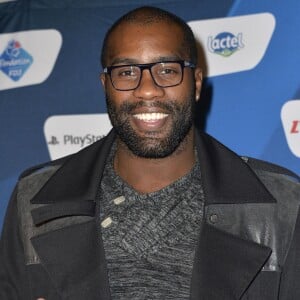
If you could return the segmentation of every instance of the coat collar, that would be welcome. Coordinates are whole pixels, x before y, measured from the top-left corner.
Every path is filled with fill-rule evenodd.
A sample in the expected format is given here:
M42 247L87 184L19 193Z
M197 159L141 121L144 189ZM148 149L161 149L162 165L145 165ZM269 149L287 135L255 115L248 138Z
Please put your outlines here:
M110 300L104 252L99 225L99 221L96 216L92 222L70 226L32 238L33 244L41 260L64 299L72 296L72 300L80 299L80 291L85 291L85 299ZM217 229L205 223L203 227L199 243L196 252L191 289L191 299L238 299L258 273L270 255L270 249L250 241L247 241ZM205 197L207 205L229 204L236 203L275 203L274 199L246 163L234 153L208 135L201 133L197 133L196 140ZM67 202L69 207L70 202L85 202L96 201L97 194L106 159L116 136L115 132L111 131L107 137L74 155L67 159L62 166L49 180L40 191L32 200L33 204L48 204L50 208ZM66 244L70 245L70 249L66 252ZM96 210L95 215L100 215ZM57 241L54 246L52 241Z
M276 202L272 196L258 178L252 170L240 157L210 136L201 132L196 132L196 144L206 200L206 204L247 203L272 203ZM32 200L32 203L50 203L81 200L95 200L108 154L115 139L117 133L113 130L105 138L74 155L69 158Z
M260 203L272 203L276 202L274 198L257 177L254 172L239 156L210 136L201 132L196 132L196 145L198 152L202 179L206 201L206 205L213 204Z
M115 137L115 132L112 130L105 138L97 142L77 153L68 157L58 170L49 180L31 201L33 203L37 203L42 204L71 201L76 201L91 200L95 201L107 157L108 156Z

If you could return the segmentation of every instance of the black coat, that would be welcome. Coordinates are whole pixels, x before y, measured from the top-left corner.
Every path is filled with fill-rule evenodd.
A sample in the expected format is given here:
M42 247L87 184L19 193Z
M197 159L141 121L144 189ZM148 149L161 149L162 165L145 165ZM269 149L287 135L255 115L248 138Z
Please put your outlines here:
M298 214L300 195L299 181L293 174L282 168L260 161L240 157L206 134L198 133L196 139L205 197L205 208L204 223L196 251L191 284L191 300L204 300L248 299L259 300L270 299L293 300L300 299L300 221ZM23 173L10 201L4 225L0 248L0 300L34 299L41 297L51 300L69 299L76 300L110 300L109 285L99 219L99 188L103 169L115 135L113 130L108 136L76 154L32 169Z

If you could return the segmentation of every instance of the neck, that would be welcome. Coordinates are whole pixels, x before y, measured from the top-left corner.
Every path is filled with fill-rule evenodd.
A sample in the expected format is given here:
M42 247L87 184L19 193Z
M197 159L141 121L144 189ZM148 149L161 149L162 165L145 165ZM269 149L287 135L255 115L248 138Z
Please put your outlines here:
M117 149L114 162L114 167L119 176L136 190L141 193L150 193L162 189L183 176L191 170L195 163L194 138L194 130L192 129L174 152L167 157L158 159L152 159L140 157L137 156L132 153L123 142L118 139L117 145Z

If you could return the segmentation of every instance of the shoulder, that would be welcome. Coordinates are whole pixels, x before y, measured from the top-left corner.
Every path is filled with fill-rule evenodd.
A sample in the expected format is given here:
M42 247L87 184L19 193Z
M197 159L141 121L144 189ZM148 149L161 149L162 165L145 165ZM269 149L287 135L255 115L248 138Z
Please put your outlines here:
M242 158L254 172L256 175L276 201L273 205L264 210L260 207L261 211L256 214L262 213L261 218L268 226L263 235L266 237L265 244L272 248L273 252L269 261L269 265L274 265L277 259L280 265L284 265L293 239L298 230L296 224L298 217L299 219L300 195L300 177L293 172L281 166L261 160L245 157ZM258 231L265 227L260 222Z
M256 175L274 197L277 201L280 200L287 202L295 201L298 202L300 201L300 177L293 172L281 166L261 160L247 157L242 157L242 158L254 172Z
M300 177L293 172L281 166L275 164L260 160L246 157L242 157L242 158L254 172L259 179L276 200L278 205L283 213L283 210L290 215L296 211L297 213L300 203Z
M73 154L51 161L46 162L29 168L22 172L20 176L19 175L19 180L23 180L25 178L50 172L51 174L51 170L57 170L66 164L70 161L76 165L78 164L80 160L87 160L90 158L95 159L98 155L101 150L109 151L113 142L115 138L115 132L116 131L112 130L108 135L88 146Z
M54 174L62 167L65 162L69 160L71 156L67 156L53 161L49 161L29 168L22 172L18 179L17 186L17 197L19 205L18 206L22 203L30 203L30 201L39 191Z
M47 172L52 169L59 169L67 160L73 156L74 155L70 155L68 156L51 161L49 161L36 165L30 167L26 169L20 174L19 179L19 180L23 180L25 178L46 172Z
M265 161L249 157L242 156L241 158L252 168L254 172L255 172L259 175L265 174L265 175L269 174L271 176L279 176L283 177L292 182L300 182L300 176L290 170L279 165L278 165Z

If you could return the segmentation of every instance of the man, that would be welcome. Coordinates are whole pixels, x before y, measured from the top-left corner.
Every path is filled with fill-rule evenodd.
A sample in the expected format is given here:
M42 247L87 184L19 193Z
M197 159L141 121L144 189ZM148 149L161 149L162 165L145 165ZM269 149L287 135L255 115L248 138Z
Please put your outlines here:
M198 66L195 40L189 27L176 16L157 8L143 7L130 12L117 21L107 33L102 50L102 62L104 69L101 79L106 94L108 111L114 129L102 140L76 154L29 170L22 174L9 206L1 240L0 299L87 299L91 300L126 299L218 299L300 299L299 279L300 261L299 237L300 225L298 217L300 188L297 176L280 167L248 158L241 158L211 137L196 130L193 122L195 102L199 100L202 80L201 70Z

